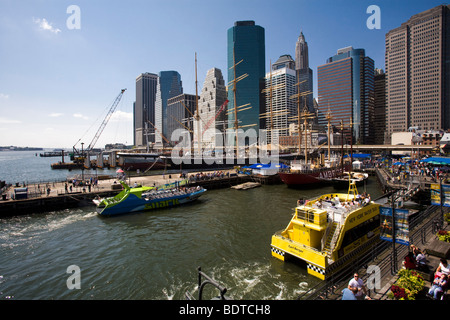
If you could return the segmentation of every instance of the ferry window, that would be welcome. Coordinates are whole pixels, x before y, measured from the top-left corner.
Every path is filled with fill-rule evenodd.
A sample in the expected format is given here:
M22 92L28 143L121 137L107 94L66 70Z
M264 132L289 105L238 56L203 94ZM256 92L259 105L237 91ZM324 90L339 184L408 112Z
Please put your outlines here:
M347 246L358 239L366 235L366 234L380 226L379 215L378 215L373 218L372 218L357 226L347 231L344 237L344 239L341 248L343 248Z

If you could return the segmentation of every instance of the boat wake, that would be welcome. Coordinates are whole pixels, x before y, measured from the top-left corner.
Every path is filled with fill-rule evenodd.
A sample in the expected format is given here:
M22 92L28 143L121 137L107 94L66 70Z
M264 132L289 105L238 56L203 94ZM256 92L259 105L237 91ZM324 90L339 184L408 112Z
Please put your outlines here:
M256 262L252 263L245 263L238 266L222 265L211 270L201 269L209 276L227 289L226 296L234 300L251 300L255 299L270 300L290 300L295 299L301 294L307 291L309 287L308 282L304 281L299 282L297 286L290 285L283 276L273 270L270 264ZM190 285L191 289L185 290L190 293L197 299L198 295L197 284L197 279L195 274ZM164 290L168 298L174 298L175 294L168 295L168 290ZM170 288L176 288L175 283ZM178 289L183 286L178 286ZM220 293L217 290L216 294Z

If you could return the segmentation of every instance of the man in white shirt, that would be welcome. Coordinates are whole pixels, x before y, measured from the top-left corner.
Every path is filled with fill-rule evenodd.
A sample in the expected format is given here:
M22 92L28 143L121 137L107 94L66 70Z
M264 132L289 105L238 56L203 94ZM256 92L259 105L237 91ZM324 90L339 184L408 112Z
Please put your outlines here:
M359 300L363 300L367 294L367 291L362 279L360 279L358 273L355 273L353 278L349 281L348 288L350 289L355 288L358 290L356 294L355 295L358 301Z

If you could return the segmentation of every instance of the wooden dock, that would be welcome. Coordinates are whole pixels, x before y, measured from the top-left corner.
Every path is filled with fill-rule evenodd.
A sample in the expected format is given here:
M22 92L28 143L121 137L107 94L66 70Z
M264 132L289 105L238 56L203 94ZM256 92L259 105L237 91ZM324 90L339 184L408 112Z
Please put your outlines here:
M0 218L4 217L36 213L40 213L84 206L94 205L92 200L98 197L107 197L116 195L123 189L118 179L109 179L99 180L97 185L90 188L87 186L77 186L70 191L69 186L66 192L66 185L71 185L68 181L57 182L47 184L20 186L20 189L27 188L28 192L23 199L14 199L14 190L18 186L12 186L7 189L0 201ZM237 175L231 169L226 176L194 180L190 179L189 186L201 186L209 190L229 187L251 181L251 177L247 175ZM127 178L126 183L132 187L134 184L146 186L158 186L177 181L184 180L177 174L166 174L162 175L138 176ZM51 190L47 193L47 187Z

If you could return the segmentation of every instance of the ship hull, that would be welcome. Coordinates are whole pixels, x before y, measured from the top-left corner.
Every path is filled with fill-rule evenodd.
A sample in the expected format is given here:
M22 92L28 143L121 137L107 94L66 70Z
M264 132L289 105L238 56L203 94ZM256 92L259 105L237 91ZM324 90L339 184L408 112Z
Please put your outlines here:
M119 166L126 170L131 170L135 171L138 170L142 171L149 170L160 170L166 168L168 165L160 156L159 154L153 154L131 153L119 153Z
M289 187L301 187L315 184L324 183L328 183L329 180L339 176L342 174L342 167L325 167L314 170L297 171L285 172L280 172L279 174L281 181ZM344 168L345 171L348 168Z
M142 198L135 195L131 194L125 199L114 205L109 207L105 207L97 206L97 213L104 216L122 215L122 214L138 212L147 211L158 209L168 208L189 203L194 201L198 199L207 189L202 189L194 192L187 193L180 195L167 196L162 198L156 198L151 200Z

